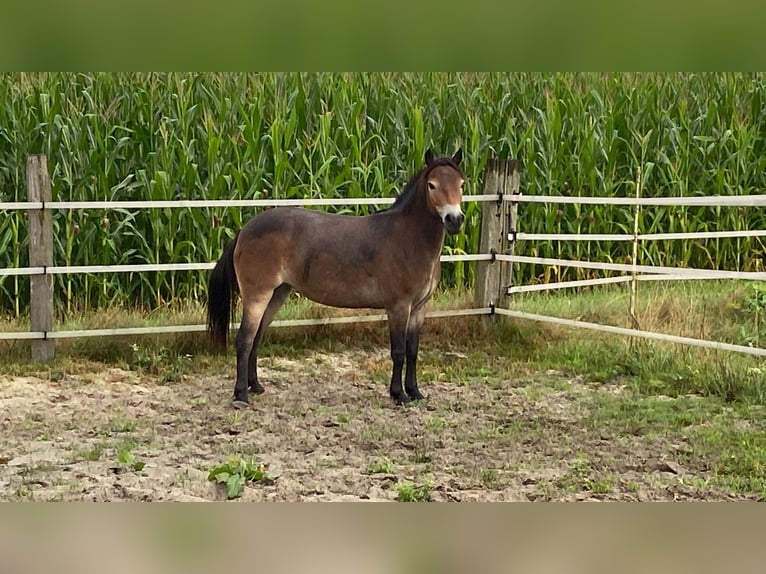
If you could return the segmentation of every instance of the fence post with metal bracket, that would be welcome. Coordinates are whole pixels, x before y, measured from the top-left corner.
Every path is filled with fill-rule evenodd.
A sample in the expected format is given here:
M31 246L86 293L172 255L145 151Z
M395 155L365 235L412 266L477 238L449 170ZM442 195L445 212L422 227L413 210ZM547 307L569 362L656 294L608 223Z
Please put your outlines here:
M27 157L26 173L28 202L42 202L42 208L29 210L29 266L34 267L43 267L43 274L30 275L30 331L46 333L42 340L32 340L31 345L32 360L46 362L53 360L55 349L55 341L47 336L53 329L53 309L52 276L45 271L53 265L53 252L51 210L46 209L46 203L51 201L51 187L46 155L31 155Z
M513 181L512 174L517 173L517 161L490 159L485 169L483 195L497 195L497 201L481 203L481 226L478 252L493 254L492 260L479 262L477 267L475 289L475 303L479 306L493 309L502 302L504 292L502 267L495 259L494 255L506 252L507 239L509 220L506 202L509 181Z

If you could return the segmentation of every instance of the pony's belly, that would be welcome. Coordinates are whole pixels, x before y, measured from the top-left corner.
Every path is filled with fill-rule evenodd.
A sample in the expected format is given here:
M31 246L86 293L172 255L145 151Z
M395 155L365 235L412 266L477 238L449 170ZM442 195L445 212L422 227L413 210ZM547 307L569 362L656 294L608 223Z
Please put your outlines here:
M371 308L380 309L385 307L385 298L383 298L377 289L355 289L353 285L342 284L334 286L328 285L323 288L310 287L296 288L296 292L309 299L320 304L340 308Z

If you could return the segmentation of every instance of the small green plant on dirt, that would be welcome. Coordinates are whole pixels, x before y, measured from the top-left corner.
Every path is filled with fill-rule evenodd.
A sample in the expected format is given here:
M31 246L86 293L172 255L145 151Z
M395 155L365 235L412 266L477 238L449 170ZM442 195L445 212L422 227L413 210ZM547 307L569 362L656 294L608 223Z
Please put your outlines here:
M141 472L145 466L145 462L137 459L133 453L127 448L122 448L118 453L117 458L118 462L123 465L127 466L136 472Z
M433 462L433 456L428 451L425 447L419 446L421 447L417 447L410 458L411 461L416 464L427 464Z
M146 370L154 370L155 368L168 360L168 351L164 346L157 349L144 348L134 342L131 346L132 355L130 363L131 367Z
M410 481L400 481L394 486L397 492L396 501L401 502L426 502L430 501L432 486L428 483L417 485Z
M265 483L272 482L277 479L278 475L267 470L265 465L261 463L257 463L252 460L246 460L238 456L233 456L222 464L212 469L207 480L225 484L227 491L227 498L232 499L239 497L243 491L244 487L247 482L261 482Z
M763 319L766 312L766 284L762 283L755 283L750 285L743 301L743 308L748 314L752 314L752 324L746 323L741 326L741 332L745 344L751 346L756 347L760 346L760 342L766 334L766 320Z
M190 369L192 356L189 354L181 354L175 355L169 351L166 347L162 346L156 349L144 348L135 343L131 345L132 355L130 361L130 367L136 369L160 376L163 382L171 382L177 380L179 376L188 373Z
M614 487L613 481L611 477L606 475L600 475L596 476L587 456L583 453L578 453L572 462L568 473L557 481L557 486L568 492L588 491L594 494L608 494L612 492Z
M384 460L377 461L371 464L365 469L364 468L363 474L371 475L376 474L393 474L395 471L395 467L393 463L387 459L382 459Z
M122 414L117 414L110 418L107 428L104 430L106 434L123 433L127 433L135 431L138 425L138 421L128 418Z
M488 489L496 489L500 488L501 484L500 476L497 470L492 468L486 468L481 470L480 475L480 479L483 486Z
M80 450L77 454L77 458L83 460L92 461L96 461L100 459L107 445L103 442L98 442L87 448Z

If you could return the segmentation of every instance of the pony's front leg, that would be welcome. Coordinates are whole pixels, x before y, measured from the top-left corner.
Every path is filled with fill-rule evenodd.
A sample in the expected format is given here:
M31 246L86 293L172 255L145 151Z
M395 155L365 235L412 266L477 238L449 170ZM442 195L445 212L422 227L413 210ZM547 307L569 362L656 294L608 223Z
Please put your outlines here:
M404 392L402 385L402 373L406 356L406 349L407 329L410 313L409 308L402 308L400 307L387 310L390 335L391 355L392 363L392 373L390 385L390 395L396 404L401 405L407 403L410 399Z
M425 317L425 305L412 312L409 319L406 338L406 373L404 387L407 396L412 400L420 400L424 399L418 388L416 370L420 335Z

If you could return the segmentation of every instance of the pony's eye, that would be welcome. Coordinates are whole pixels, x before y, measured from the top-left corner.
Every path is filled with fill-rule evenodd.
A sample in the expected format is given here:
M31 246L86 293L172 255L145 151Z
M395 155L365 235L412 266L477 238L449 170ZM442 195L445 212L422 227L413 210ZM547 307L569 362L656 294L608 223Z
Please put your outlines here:
M436 186L433 182L429 181L428 182L428 188L430 191L434 191L436 190Z

